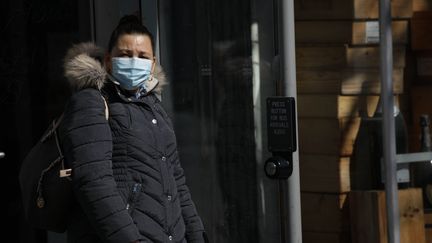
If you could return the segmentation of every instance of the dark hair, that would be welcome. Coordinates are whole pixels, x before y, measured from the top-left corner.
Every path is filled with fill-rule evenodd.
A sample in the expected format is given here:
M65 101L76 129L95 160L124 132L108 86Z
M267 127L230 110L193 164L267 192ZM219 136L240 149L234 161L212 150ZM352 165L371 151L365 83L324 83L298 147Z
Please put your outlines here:
M139 34L146 35L150 38L153 51L154 51L154 43L153 36L149 30L143 25L138 17L134 15L124 15L120 20L117 26L113 31L110 38L108 46L108 52L110 53L114 47L117 43L119 37L125 34Z

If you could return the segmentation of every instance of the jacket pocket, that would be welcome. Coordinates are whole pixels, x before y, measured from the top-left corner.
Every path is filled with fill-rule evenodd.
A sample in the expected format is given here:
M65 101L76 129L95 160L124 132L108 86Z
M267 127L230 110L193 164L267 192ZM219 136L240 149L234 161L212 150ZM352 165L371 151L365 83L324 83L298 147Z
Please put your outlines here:
M131 191L131 192L126 205L126 209L127 209L129 213L132 213L135 207L137 200L138 202L138 197L141 190L142 184L138 183L135 183L132 188Z

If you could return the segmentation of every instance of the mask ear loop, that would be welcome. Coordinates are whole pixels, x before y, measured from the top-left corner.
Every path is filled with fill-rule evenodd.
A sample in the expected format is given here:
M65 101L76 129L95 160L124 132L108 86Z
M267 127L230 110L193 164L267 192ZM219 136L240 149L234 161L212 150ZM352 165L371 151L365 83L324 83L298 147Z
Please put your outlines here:
M106 75L108 79L112 82L117 85L121 85L120 84L115 78L115 77L112 76L108 71L106 67L106 63L103 63L103 68L106 72Z
M154 73L156 68L157 63L156 65L156 57L153 57L153 61L152 65L151 76L149 80L147 81L151 81L149 82L153 81L154 77Z
M157 65L155 60L157 59L154 57L153 56L153 61L152 65L151 76L146 82L152 83L152 85L150 89L146 91L148 92L146 93L149 93L153 91L159 84L159 82L157 78L155 77L154 76L156 68L156 64Z
M110 81L117 85L121 85L120 84L111 74L107 73L106 74L107 76Z

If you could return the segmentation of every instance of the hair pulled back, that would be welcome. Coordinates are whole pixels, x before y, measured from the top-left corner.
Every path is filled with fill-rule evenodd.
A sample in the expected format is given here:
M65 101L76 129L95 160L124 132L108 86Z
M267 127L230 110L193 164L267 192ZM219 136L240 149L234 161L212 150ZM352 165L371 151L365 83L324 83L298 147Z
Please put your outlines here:
M154 43L153 36L147 28L143 25L138 17L134 15L125 15L120 19L118 24L117 26L113 31L110 38L108 46L108 51L110 54L112 50L117 43L119 38L123 35L128 34L139 34L146 35L150 38L153 51L154 51Z

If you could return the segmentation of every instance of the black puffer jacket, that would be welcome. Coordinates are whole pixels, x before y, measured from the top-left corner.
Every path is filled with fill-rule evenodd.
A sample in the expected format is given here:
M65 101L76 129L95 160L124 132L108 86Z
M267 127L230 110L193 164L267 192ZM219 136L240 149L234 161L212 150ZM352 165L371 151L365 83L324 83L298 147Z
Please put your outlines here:
M86 44L75 46L68 54L65 61L66 75L76 90L67 107L60 131L66 162L71 164L73 169L73 187L78 203L72 214L68 230L68 242L102 242L125 243L137 240L144 242L206 242L204 229L191 198L179 160L174 132L171 122L161 105L159 100L154 92L139 99L125 96L121 90L112 83L105 84L105 74L99 62L102 53L92 45ZM105 117L105 107L102 95L106 98L109 108L109 121Z

